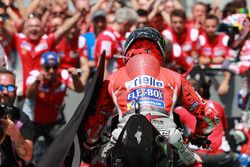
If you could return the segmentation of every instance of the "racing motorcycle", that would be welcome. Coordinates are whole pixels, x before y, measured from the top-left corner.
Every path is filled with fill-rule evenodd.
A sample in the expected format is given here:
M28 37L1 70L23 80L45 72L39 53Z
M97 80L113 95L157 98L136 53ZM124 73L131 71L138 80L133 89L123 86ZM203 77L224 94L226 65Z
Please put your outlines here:
M165 136L161 135L159 131L150 123L144 115L140 114L140 105L137 99L135 105L135 114L130 117L125 126L120 134L118 139L111 153L111 167L133 167L137 166L150 167L173 166L173 151L170 147Z

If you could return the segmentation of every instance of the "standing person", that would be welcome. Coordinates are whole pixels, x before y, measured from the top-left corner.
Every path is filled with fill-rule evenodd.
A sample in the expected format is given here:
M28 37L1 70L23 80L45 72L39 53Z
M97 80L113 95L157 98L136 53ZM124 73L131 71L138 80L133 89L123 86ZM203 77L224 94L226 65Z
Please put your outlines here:
M42 70L33 70L30 72L26 82L27 86L27 97L25 100L23 109L24 109L34 123L35 125L35 132L34 143L39 136L44 136L46 144L49 145L52 141L55 134L51 131L58 125L61 125L61 123L64 123L63 111L64 99L66 95L67 88L68 88L77 92L81 92L84 90L84 86L81 81L76 68L72 67L66 70L65 69L59 70L59 56L54 52L46 52L41 56L41 61Z
M79 40L80 30L79 26L74 26L76 27L72 27L67 34L60 42L57 46L56 46L54 51L57 52L60 58L60 68L62 69L66 69L66 70L73 67L78 69L78 73L79 71L81 81L84 86L86 85L89 74L89 72L88 59L84 56L84 52L83 48L80 47L81 44L80 43L81 41Z
M192 7L192 16L191 20L190 20L186 23L187 27L191 28L195 28L199 30L199 32L202 32L203 30L203 26L208 10L207 5L203 2L196 2Z
M173 119L173 112L177 99L182 101L182 106L195 116L197 120L196 129L193 135L193 143L198 144L198 142L206 144L207 137L218 123L218 115L217 111L210 107L193 89L188 82L179 74L163 67L165 57L169 55L171 48L169 41L166 41L160 33L155 29L147 27L134 30L127 39L125 45L125 66L113 73L104 81L94 114L90 116L85 127L85 133L87 135L84 148L88 149L98 144L101 130L105 125L115 106L118 110L119 118L118 128L113 131L110 141L104 149L101 156L105 159L115 144L124 126L131 115L135 114L135 102L138 97L140 105L140 114L147 115L147 119L167 138L168 142L176 152L185 165L190 165L200 161L199 157L188 149L182 138L181 132L177 129Z
M136 11L138 15L138 20L136 24L136 28L142 28L148 26L149 24L148 13L149 15L148 11L147 11L143 9L139 9Z
M228 42L229 38L226 34L220 33L222 34L217 34L216 32L219 21L217 17L213 15L208 15L205 20L205 23L204 28L205 32L199 36L199 46L200 44L198 61L200 65L204 65L208 66L215 65L220 65L226 60L231 58L230 48L228 46ZM226 95L229 90L229 84L231 76L230 72L224 72L224 77L217 90L217 91L219 95Z
M84 55L87 57L88 61L88 65L90 69L90 73L89 77L92 78L96 70L95 53L94 54L95 49L95 45L97 36L104 30L106 29L107 23L106 17L106 13L104 10L98 9L100 10L96 10L91 17L92 23L93 21L93 30L90 30L90 31L80 35L79 40L79 48L84 50Z
M42 23L41 18L37 14L33 13L30 14L24 24L24 33L6 34L4 35L11 36L14 44L17 51L20 62L20 66L17 70L19 73L19 87L17 91L18 98L18 102L22 103L26 95L26 87L25 82L28 76L29 72L33 69L40 67L40 59L42 54L47 51L52 49L62 38L68 31L72 27L73 27L78 20L84 13L78 11L74 16L67 20L60 26L56 32L48 35L43 34ZM22 104L19 104L21 109Z
M213 100L209 100L209 89L209 85L206 80L204 74L199 66L194 66L194 67L187 77L193 88L206 100L207 104L213 108L220 113L220 121L218 125L208 137L211 142L210 147L212 149L203 149L196 146L190 144L189 147L197 153L201 157L203 162L202 165L204 167L234 167L239 166L238 162L236 161L236 157L231 150L229 143L227 139L228 133L228 125L226 115L223 106L219 103ZM193 133L195 130L196 121L195 117L182 107L176 107L175 111L180 117L181 122L185 127L187 133Z
M6 136L5 138L1 138L0 150L1 158L0 162L0 166L4 166L8 167L13 166L23 167L25 163L32 159L33 146L33 142L34 129L33 125L27 115L15 107L13 107L16 96L16 91L17 87L15 85L15 74L11 71L1 68L0 71L0 98L1 112L8 110L11 114L0 117L1 127L1 136Z
M180 9L174 9L170 16L171 24L171 26L163 31L162 33L164 37L171 41L172 41L173 45L172 54L170 59L171 59L169 66L173 67L178 72L182 73L189 69L193 64L194 63L194 59L198 57L197 51L198 43L199 31L195 28L189 28L185 25L186 21L186 16L184 11Z
M5 22L8 18L8 13L7 15L6 10L7 6L1 1L0 2L0 16L1 14L0 21L0 67L9 68L11 64L10 60L11 60L10 56L11 54L11 50L12 46L11 39L5 36L4 34L5 34L7 30L4 26Z
M117 10L115 14L115 22L112 27L108 27L103 31L99 34L96 40L95 54L96 62L97 66L101 54L104 49L106 52L105 70L104 77L105 78L111 73L115 71L119 68L123 66L123 59L120 58L123 51L123 44L125 40L125 34L130 31L130 28L136 23L138 16L135 10L131 8L127 7L122 7Z

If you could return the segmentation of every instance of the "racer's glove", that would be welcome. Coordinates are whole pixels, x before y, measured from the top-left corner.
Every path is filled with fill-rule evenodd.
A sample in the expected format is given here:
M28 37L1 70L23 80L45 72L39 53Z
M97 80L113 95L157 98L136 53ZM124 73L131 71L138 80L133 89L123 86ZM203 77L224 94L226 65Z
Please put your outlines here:
M193 134L192 133L189 137L189 139L191 143L191 144L195 145L199 147L201 147L205 149L208 149L210 147L211 141L206 138L209 136L200 136Z

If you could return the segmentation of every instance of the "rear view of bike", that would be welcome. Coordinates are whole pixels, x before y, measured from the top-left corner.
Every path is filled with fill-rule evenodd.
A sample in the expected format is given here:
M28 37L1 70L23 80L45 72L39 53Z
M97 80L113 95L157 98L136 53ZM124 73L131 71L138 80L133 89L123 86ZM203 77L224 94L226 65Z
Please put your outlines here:
M145 116L138 114L131 116L121 133L115 146L111 154L111 161L112 167L134 167L136 166L151 167L172 166L173 162L173 158L172 151L166 141L164 137L160 135L159 131L147 120Z

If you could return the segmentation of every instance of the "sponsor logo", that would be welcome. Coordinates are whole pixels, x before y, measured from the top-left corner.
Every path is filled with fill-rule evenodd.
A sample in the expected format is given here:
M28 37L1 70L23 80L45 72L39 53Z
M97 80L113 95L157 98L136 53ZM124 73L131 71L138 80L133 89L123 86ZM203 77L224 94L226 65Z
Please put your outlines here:
M165 108L165 105L163 101L151 100L139 100L140 105L142 106L146 106L149 105L147 106L152 106L156 107ZM129 110L133 108L134 108L135 104L134 100L132 103L128 103L127 106L127 110Z
M43 51L47 49L48 49L48 44L45 42L43 42L39 44L35 47L35 52L38 52Z
M189 111L193 111L198 105L199 104L196 100L189 109Z
M159 88L164 88L164 84L163 81L158 80L154 78L151 76L146 75L142 75L140 76L139 76L130 81L125 83L125 85L127 89L128 90L132 88L138 87L141 86L146 86L144 85L153 86Z
M32 47L31 46L28 42L24 41L21 43L21 48L25 50L31 51Z
M131 92L127 95L127 101L129 102L136 99L137 98L141 99L142 98L150 98L160 100L164 100L164 98L163 91L161 90L150 88L142 88L140 89L136 89Z
M71 51L70 54L71 59L72 58L76 58L79 57L79 53L77 52Z
M212 53L211 48L207 47L205 47L204 50L204 54L208 56L210 56Z

